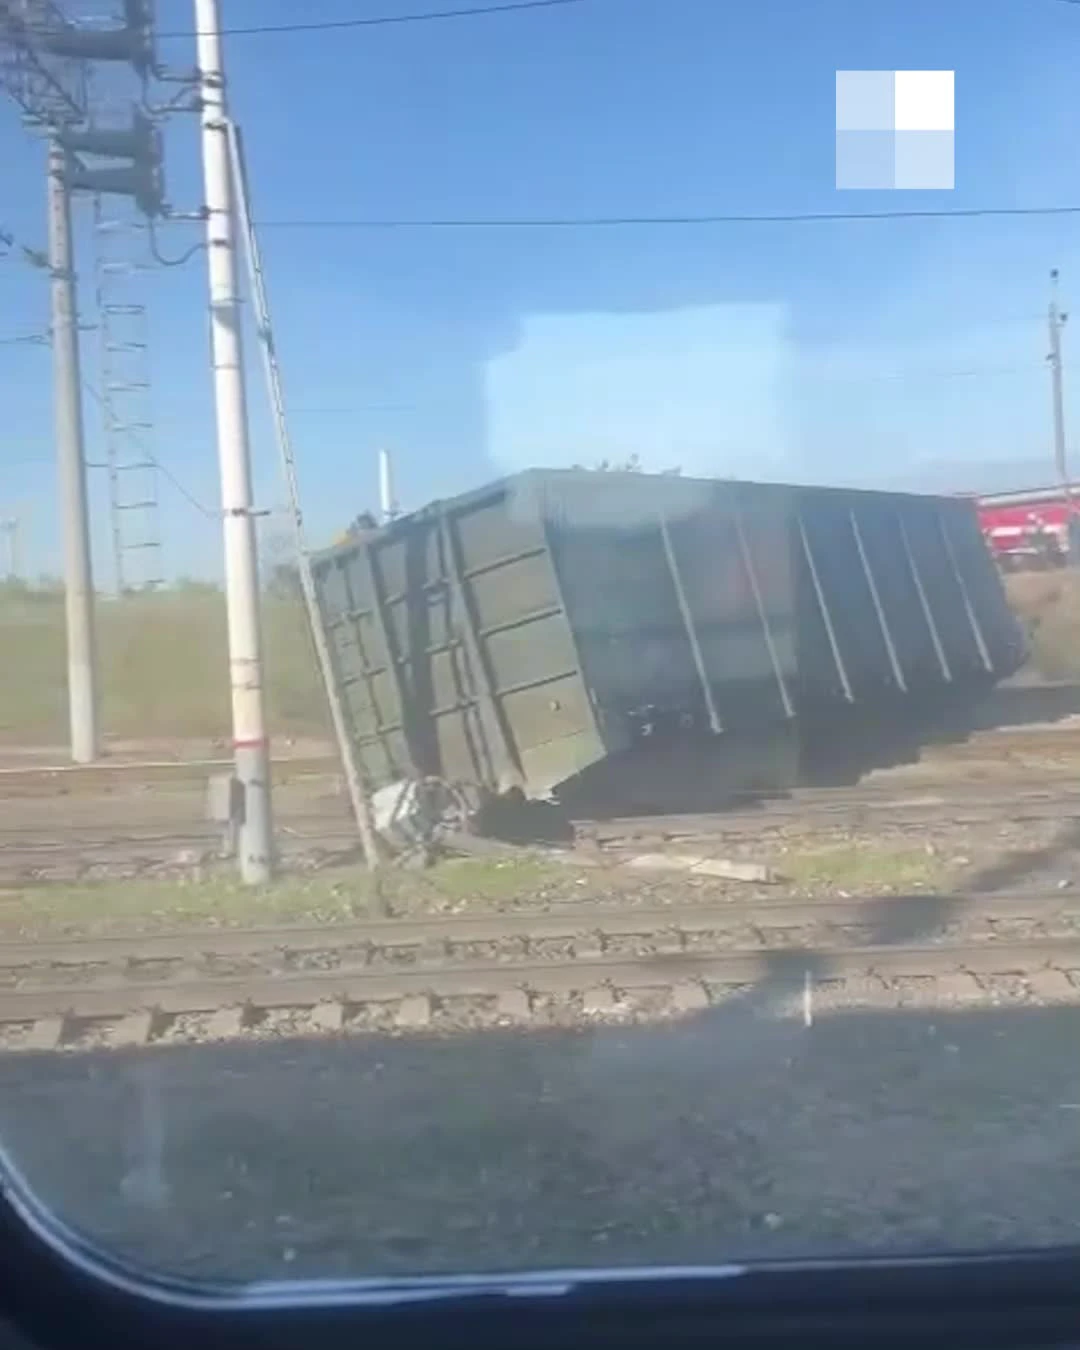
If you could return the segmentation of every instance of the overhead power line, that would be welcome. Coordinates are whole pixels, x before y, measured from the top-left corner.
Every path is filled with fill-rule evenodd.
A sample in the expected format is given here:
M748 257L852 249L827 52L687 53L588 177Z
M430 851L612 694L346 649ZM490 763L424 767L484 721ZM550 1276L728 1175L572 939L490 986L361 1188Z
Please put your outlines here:
M374 15L345 19L301 20L272 24L255 24L223 28L221 33L234 36L283 34L411 25L415 24L559 8L588 3L588 0L508 0L501 4L477 4L445 9L417 11L400 14ZM156 35L162 39L188 39L198 36L197 29L163 31ZM1078 5L1080 0L1057 0L1058 3Z
M255 24L222 28L222 35L238 36L284 34L395 26L560 8L587 3L589 0L510 0L501 4L479 4L447 9L419 11L392 15L375 15L332 20L300 20L274 24ZM163 39L191 38L198 36L198 31L189 29L160 32L157 36Z
M1045 361L1038 359L996 366L948 367L928 366L889 370L851 370L822 368L808 362L805 368L795 368L794 374L826 383L832 381L857 384L887 382L915 382L923 380L980 379L1011 375L1036 375L1046 371ZM356 404L322 408L317 411L336 416L352 416L373 411L373 405ZM423 411L441 408L441 404L398 405L402 410ZM975 326L983 326L997 321L992 319L978 320ZM1029 316L1034 319L1045 323L1045 316ZM1062 369L1080 369L1064 363ZM297 408L294 412L307 412L316 410ZM375 407L375 411L386 410Z
M744 224L824 223L914 219L965 219L985 217L1046 217L1080 215L1080 204L1055 206L955 208L951 209L917 208L869 212L716 213L675 215L664 214L650 215L498 217L285 219L259 220L257 224L260 229L330 230L337 229L379 230L438 229L545 229L636 227L683 227Z
M206 506L191 493L139 434L132 432L132 437L144 452L155 467L187 502L202 515L209 518L220 518L220 513ZM43 346L48 344L48 336L43 334L30 334L24 336L0 338L0 345L7 346L24 345ZM103 403L103 397L92 383L84 377L83 385L89 395L100 407ZM26 464L40 462L35 456L16 461L6 460L8 464ZM51 454L41 458L52 460Z
M1032 361L1021 364L993 367L975 367L963 369L931 368L876 372L843 372L817 371L809 372L813 377L825 383L834 380L845 383L911 382L973 378L977 379L1016 375L1034 375L1045 371L1043 362Z
M211 519L220 519L220 512L207 507L191 493L187 489L172 471L162 462L158 456L154 455L150 457L156 469L189 504L204 517Z
M964 369L940 368L925 368L920 370L833 372L810 369L800 373L826 383L833 381L846 384L904 383L938 379L997 378L1007 375L1034 375L1044 372L1046 365L1038 360L1004 366L973 367ZM203 516L218 520L221 513L199 501L157 456L153 456L156 466L177 491ZM3 456L3 465L8 468L53 463L55 458L51 452L45 451L39 454L16 457ZM363 405L355 407L344 406L324 411L347 415L368 411ZM101 400L98 390L84 379L84 386L95 401ZM1080 371L1080 367L1063 362L1063 370ZM150 455L150 448L143 441L142 448Z
M210 518L220 518L220 513L207 507L194 496L152 450L138 432L132 431L132 438L154 466L186 501L203 516ZM82 382L85 389L99 407L104 407L103 396L91 382L84 378Z
M0 260L9 258L13 252L18 254L23 260L38 269L48 269L48 260L46 255L42 250L33 248L20 241L13 233L0 227Z

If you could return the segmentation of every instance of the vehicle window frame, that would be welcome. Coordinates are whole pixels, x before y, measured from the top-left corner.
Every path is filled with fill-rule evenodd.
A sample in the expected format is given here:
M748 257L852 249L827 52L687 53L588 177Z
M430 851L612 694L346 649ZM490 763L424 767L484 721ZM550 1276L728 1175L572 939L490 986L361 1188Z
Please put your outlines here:
M508 1275L210 1284L134 1269L63 1226L10 1169L0 1169L0 1345L4 1321L40 1350L81 1350L89 1344L153 1345L160 1350L188 1350L196 1343L265 1350L297 1346L317 1350L389 1341L481 1350L494 1345L546 1350L569 1345L697 1345L722 1333L727 1344L812 1346L905 1347L926 1339L974 1349L1080 1345L1080 1247L828 1261L722 1265L681 1269L542 1271Z

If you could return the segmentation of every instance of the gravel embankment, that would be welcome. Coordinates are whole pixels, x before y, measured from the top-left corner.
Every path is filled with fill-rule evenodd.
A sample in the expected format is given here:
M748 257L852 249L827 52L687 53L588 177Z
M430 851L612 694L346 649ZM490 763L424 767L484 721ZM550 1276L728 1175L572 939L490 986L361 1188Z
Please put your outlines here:
M708 1262L742 1255L1080 1241L1080 1008L832 1013L809 1028L765 996L749 996L684 1023L544 1032L195 1046L134 1053L0 1056L0 1133L32 1180L63 1217L135 1258L182 1271L238 1277L459 1271L584 1264Z

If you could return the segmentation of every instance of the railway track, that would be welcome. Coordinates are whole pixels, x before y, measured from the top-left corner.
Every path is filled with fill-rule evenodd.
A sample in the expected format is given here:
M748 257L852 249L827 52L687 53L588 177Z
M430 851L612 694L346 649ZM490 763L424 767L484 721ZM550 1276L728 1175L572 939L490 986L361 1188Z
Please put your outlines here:
M130 788L158 785L180 786L189 783L200 790L209 775L233 772L234 762L230 757L209 759L107 760L88 765L62 764L9 764L0 766L0 798L70 795L75 796L120 792ZM331 778L340 775L339 761L332 755L278 757L272 763L275 783L287 783L308 778Z
M875 784L855 789L806 789L788 798L764 799L715 812L577 819L570 821L576 846L613 851L645 842L760 837L795 827L817 830L835 825L887 824L891 831L917 830L946 821L954 825L1051 820L1063 822L1080 818L1080 789L1067 785L1049 787L1042 785L899 791ZM110 878L111 871L141 871L170 866L189 867L211 861L221 853L223 835L218 825L183 818L174 824L156 815L146 824L124 824L119 820L66 821L57 825L54 811L41 811L36 808L16 825L0 825L0 886ZM334 803L319 809L285 809L278 819L278 840L284 859L344 855L357 846L356 832L340 804Z
M654 1013L703 1011L736 995L768 1001L794 994L895 1005L916 993L949 1002L1011 999L1080 1001L1080 897L1054 893L891 898L887 900L778 900L623 911L572 905L541 913L156 934L8 943L0 953L0 1045L45 1050L86 1043L128 1045L170 1038L184 1018L202 1019L194 1028L181 1026L179 1038L212 1039L278 1029L285 1013L291 1033L534 1022L562 1014L575 1018L644 1010Z
M0 828L0 886L52 880L79 880L100 871L107 880L110 868L132 867L135 871L170 865L189 866L225 857L222 828L211 824L182 824L173 828L162 822L151 827L118 829L99 824L52 827ZM277 822L278 847L284 860L313 852L346 853L359 846L356 829L350 822L315 814L298 822L288 817ZM49 876L54 869L63 875Z
M1080 816L1080 790L1069 786L1023 788L1014 783L989 790L918 789L900 792L895 788L830 789L801 791L786 799L763 800L755 806L743 805L719 812L642 815L573 821L578 838L604 841L756 834L801 823L816 827L841 822L846 824L888 816L890 826L914 828L937 823L971 824L1001 821L1067 820Z

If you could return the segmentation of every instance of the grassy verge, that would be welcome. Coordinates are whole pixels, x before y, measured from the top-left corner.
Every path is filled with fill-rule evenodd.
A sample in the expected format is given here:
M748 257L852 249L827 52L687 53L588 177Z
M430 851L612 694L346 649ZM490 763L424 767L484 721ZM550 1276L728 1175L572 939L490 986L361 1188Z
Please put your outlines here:
M315 874L286 876L267 887L243 887L231 873L197 881L145 879L63 886L40 886L0 891L0 937L35 936L50 932L68 935L131 931L145 932L192 928L246 927L289 923L331 924L392 915L451 914L525 897L580 896L576 870L525 854L507 859L450 859L422 872L388 870L376 880L360 865L331 869Z
M1005 577L1006 594L1013 609L1027 629L1031 646L1031 663L1046 680L1068 680L1080 678L1080 573L1070 570L1045 573L1020 573Z
M917 848L894 848L869 842L835 847L803 846L774 859L787 884L763 889L718 879L690 878L682 871L641 873L635 869L569 865L532 854L446 860L424 871L388 869L376 879L359 864L310 874L286 876L263 888L242 887L231 871L199 880L145 879L0 890L0 938L177 930L269 926L290 922L328 925L366 919L421 917L543 908L549 904L605 898L647 907L716 901L732 902L796 895L884 895L947 890L955 874L948 861Z
M100 598L97 609L97 635L100 663L102 724L107 734L119 738L213 738L229 734L228 667L224 599L218 591L195 586L118 599ZM53 591L0 589L0 741L11 743L54 743L66 737L65 631L62 597ZM323 699L304 614L298 601L272 595L264 600L263 617L269 717L276 734L323 735L327 730Z
M867 841L817 848L807 847L777 860L777 864L784 877L800 890L832 892L843 891L852 895L885 889L899 891L944 889L951 879L952 868L946 859L921 847L894 847Z

